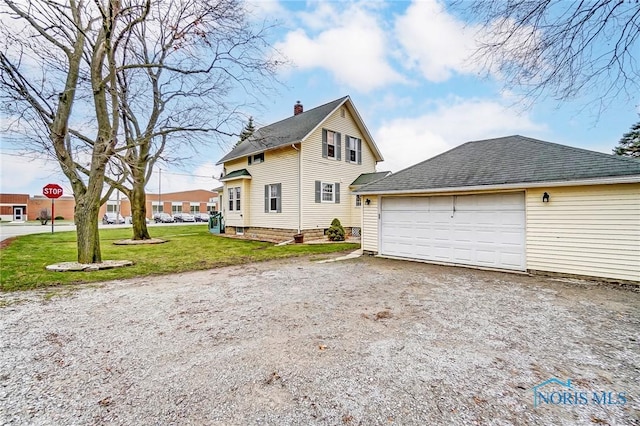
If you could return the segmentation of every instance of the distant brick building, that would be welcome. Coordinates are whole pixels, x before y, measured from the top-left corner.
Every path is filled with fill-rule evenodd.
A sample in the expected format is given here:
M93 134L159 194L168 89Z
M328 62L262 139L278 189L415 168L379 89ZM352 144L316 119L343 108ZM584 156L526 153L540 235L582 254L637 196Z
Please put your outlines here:
M166 212L172 214L179 212L203 213L219 210L218 193L213 191L203 190L188 191L160 194L146 194L146 207L147 217L151 218L155 212ZM30 196L26 194L0 194L0 220L18 221L35 220L39 217L42 210L47 209L51 214L51 200L41 195ZM75 198L70 195L65 195L55 200L54 213L55 217L62 217L66 220L74 220ZM129 200L122 195L119 199L109 200L101 206L99 217L103 216L106 212L118 212L125 217L131 215L131 208Z
M46 208L50 215L52 205L51 200L41 195L31 196L27 194L0 194L0 220L13 221L35 220L39 217L42 210ZM65 219L73 219L75 203L73 196L63 196L55 200L54 211L54 217L62 217Z
M202 213L219 210L218 197L218 193L213 191L205 190L193 190L188 191L158 194L146 194L146 216L152 218L154 213L161 212L172 214L172 215L179 212ZM108 200L100 209L100 218L107 212L119 212L124 217L131 215L131 208L130 201L122 195L119 200L117 198Z

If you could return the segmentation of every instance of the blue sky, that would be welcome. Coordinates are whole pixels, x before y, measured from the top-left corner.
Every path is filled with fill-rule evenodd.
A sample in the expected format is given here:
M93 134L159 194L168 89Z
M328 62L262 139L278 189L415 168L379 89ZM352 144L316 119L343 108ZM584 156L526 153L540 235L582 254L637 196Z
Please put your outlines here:
M293 113L293 104L300 99L306 110L349 94L386 159L377 169L396 171L443 152L467 141L516 134L607 153L638 118L640 99L618 99L599 114L586 104L594 98L582 98L560 104L552 99L520 104L518 94L503 89L499 76L479 79L477 66L468 60L474 41L474 27L466 25L436 0L381 2L374 1L348 2L259 1L252 4L256 21L278 21L280 25L271 35L271 42L291 61L291 66L281 71L278 77L283 84L271 98L264 100L263 108L245 112L253 117L257 127L285 118ZM17 155L14 147L3 141L1 147L0 192L38 194L48 182L60 183L70 195L70 187L55 162ZM226 146L203 147L188 164L179 167L162 165L162 192L212 188L219 184L210 177L219 176L221 167L214 165L236 141L231 138ZM158 173L147 186L148 192L158 192Z

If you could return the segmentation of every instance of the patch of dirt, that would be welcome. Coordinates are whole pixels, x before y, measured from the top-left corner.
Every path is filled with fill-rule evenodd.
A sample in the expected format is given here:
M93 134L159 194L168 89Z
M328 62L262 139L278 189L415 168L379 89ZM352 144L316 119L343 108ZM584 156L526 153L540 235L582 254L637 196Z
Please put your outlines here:
M156 238L149 238L151 239L139 240L127 239L115 241L112 243L115 245L136 245L157 244L161 244L167 242L167 240L160 239Z
M5 248L9 246L12 242L16 240L16 237L10 237L0 241L0 250Z
M21 303L1 303L12 295L0 295L0 424L139 424L143 418L162 424L244 425L249 424L334 425L515 424L519 425L640 424L640 293L616 286L557 281L547 278L363 257L352 260L320 264L303 257L164 276L145 277L82 287L70 296L42 302L41 292L20 292ZM571 380L571 392L586 392L588 404L534 404L534 387L554 377L563 382ZM625 395L609 404L597 403L591 395Z

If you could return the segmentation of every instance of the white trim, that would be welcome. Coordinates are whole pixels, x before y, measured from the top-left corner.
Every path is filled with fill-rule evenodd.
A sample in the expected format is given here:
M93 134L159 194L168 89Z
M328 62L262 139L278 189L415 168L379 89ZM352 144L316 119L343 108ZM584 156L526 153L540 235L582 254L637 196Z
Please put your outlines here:
M355 190L354 192L364 195L389 195L420 194L436 194L448 192L460 192L465 191L469 192L488 191L519 190L530 188L551 187L576 186L601 185L609 184L630 183L640 183L640 175L625 176L587 179L568 181L557 181L539 182L491 185L484 185L460 187L451 187L428 189L398 190L376 191L367 191Z
M320 191L320 199L321 203L335 203L335 197L336 193L335 188L335 183L331 182L322 182L321 180ZM332 199L330 200L324 200L324 185L331 185L332 191L331 190Z
M182 206L183 204L183 202L173 202L171 203L172 207L175 206Z

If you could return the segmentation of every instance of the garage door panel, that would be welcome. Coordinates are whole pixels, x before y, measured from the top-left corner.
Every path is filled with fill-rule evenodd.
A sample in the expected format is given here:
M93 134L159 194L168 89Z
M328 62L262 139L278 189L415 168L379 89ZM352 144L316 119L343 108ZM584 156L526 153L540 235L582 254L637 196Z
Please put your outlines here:
M427 260L490 267L525 270L524 234L525 222L523 193L457 196L413 197L382 198L381 254Z

